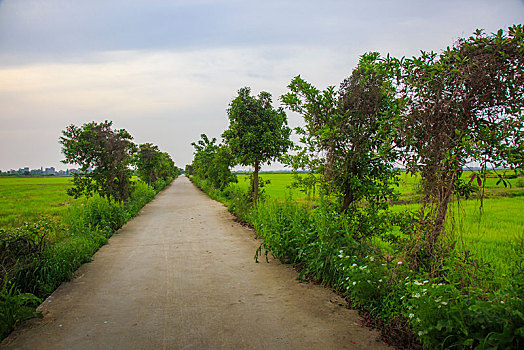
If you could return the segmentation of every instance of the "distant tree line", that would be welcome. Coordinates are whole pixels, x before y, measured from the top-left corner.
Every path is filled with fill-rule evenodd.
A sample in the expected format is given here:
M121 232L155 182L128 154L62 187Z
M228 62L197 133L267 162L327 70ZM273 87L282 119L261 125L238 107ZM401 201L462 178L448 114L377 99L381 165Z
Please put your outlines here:
M83 196L89 197L96 193L105 198L121 202L127 200L131 193L132 185L131 178L135 172L142 181L156 188L164 186L178 176L182 172L175 165L169 154L160 151L158 147L150 143L137 145L132 142L133 137L124 129L112 130L112 120L99 123L93 121L80 126L70 125L63 131L59 141L65 158L62 162L68 164L75 164L79 166L79 172L74 174L73 187L68 190L68 194L76 198Z

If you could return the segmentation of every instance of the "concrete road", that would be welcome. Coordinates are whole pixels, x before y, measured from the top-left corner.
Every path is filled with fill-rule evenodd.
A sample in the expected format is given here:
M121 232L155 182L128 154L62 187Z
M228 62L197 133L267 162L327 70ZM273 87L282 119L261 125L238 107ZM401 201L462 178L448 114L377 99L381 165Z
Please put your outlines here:
M300 283L296 280L297 275L289 265L282 265L275 261L255 263L252 256L261 241L255 241L253 232L234 221L223 205L211 200L191 184L186 177L181 177L161 193L115 235L96 253L92 262L84 265L77 271L73 280L60 286L39 308L43 313L44 319L27 322L2 343L2 348L11 349L343 349L372 349L387 348L377 340L377 333L361 326L356 312L345 308L340 297L320 286Z

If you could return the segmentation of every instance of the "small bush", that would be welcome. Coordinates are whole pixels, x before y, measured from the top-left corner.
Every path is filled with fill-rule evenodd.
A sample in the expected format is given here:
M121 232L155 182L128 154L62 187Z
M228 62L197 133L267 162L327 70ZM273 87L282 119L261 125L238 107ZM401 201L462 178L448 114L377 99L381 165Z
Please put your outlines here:
M0 279L12 281L17 288L32 293L35 288L34 272L38 263L49 248L49 237L53 230L53 225L46 218L33 223L26 223L21 227L8 230L0 230Z
M21 322L25 320L39 315L35 310L36 307L42 300L29 293L22 293L18 290L15 287L12 283L5 278L2 283L0 291L0 339L2 339L15 327Z
M437 284L427 284L415 281L414 289L407 303L408 314L414 330L421 338L426 346L430 348L465 348L486 349L490 348L509 349L520 349L524 343L524 288L518 284L497 293L490 293L477 288L470 288L464 291L458 285L441 283Z

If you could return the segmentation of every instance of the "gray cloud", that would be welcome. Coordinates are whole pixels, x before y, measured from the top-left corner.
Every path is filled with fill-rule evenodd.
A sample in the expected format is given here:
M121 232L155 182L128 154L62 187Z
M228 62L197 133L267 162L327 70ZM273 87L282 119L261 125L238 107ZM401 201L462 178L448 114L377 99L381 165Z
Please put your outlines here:
M98 0L84 1L52 0L5 0L0 3L0 124L0 169L57 165L61 157L57 141L61 130L71 123L79 124L93 120L114 119L116 127L129 129L138 142L151 141L172 154L180 167L192 160L191 143L203 132L216 137L227 127L226 107L241 86L250 85L255 93L262 90L273 92L275 104L293 76L299 74L321 88L337 84L349 74L362 53L372 50L397 56L414 55L420 50L442 50L458 38L469 35L479 27L491 32L518 22L524 13L524 3L519 0L494 2L490 0L390 1L222 1ZM290 124L299 124L301 119L290 113Z

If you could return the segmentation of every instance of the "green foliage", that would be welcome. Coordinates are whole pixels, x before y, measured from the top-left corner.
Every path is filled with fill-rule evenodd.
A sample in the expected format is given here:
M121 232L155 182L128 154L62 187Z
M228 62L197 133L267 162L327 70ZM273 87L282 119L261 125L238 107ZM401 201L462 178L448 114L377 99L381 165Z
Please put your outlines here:
M222 190L231 182L236 182L236 176L231 173L230 169L233 164L233 157L229 149L226 145L217 145L215 137L210 141L206 134L201 134L201 140L191 145L195 148L195 154L193 162L191 166L191 174L201 179L210 183L214 188Z
M41 315L35 311L35 307L42 301L40 299L29 293L21 293L15 289L15 286L6 279L4 279L0 290L0 339L2 339L14 328L21 322L27 319L34 317Z
M394 129L390 126L400 110L400 101L395 99L395 89L392 83L393 71L388 62L380 60L378 53L364 54L350 77L343 82L337 95L333 87L320 91L298 76L294 78L289 86L290 92L282 96L282 100L288 108L303 115L306 125L305 131L298 127L297 131L302 135L303 148L294 156L288 157L288 162L297 170L297 166L310 168L313 172L323 171L324 178L308 177L314 183L306 185L313 186L316 180L324 181L324 185L342 198L341 209L345 211L356 207L363 198L370 205L383 207L385 203L394 194L391 186L395 181L396 172L391 168L396 156L392 143ZM325 159L313 159L309 154L325 154Z
M137 172L140 179L146 183L153 186L157 189L165 188L166 183L170 183L172 179L177 177L179 174L179 169L175 165L169 154L160 151L157 146L150 143L140 144L138 148L138 151L135 156L135 163L137 167Z
M234 158L236 164L254 167L252 186L253 202L257 201L259 188L258 173L262 164L271 162L287 151L292 144L289 138L291 131L287 125L287 118L283 108L273 109L271 94L267 92L262 92L256 97L250 95L251 90L248 86L238 90L238 96L231 102L230 107L227 111L230 123L228 128L222 135Z
M101 123L91 122L78 127L70 124L63 132L60 141L65 158L63 162L67 164L78 164L81 168L81 173L74 174L74 186L67 193L75 198L85 195L89 197L96 193L103 197L120 201L126 200L130 194L130 181L132 173L128 167L132 162L131 156L135 149L135 145L131 142L132 137L125 129L111 130L112 122L105 121Z
M522 281L497 293L489 293L477 288L470 288L466 290L454 284L446 283L431 283L427 280L423 282L414 281L409 287L411 294L407 301L407 316L411 321L414 330L423 340L425 345L430 348L455 349L469 348L480 349L519 349L524 343L524 306Z
M34 289L33 271L37 269L38 261L43 258L48 249L48 242L49 236L55 228L46 218L33 223L26 223L22 226L18 228L4 230L0 229L0 279L12 281L16 286L23 287L24 291L34 293Z

